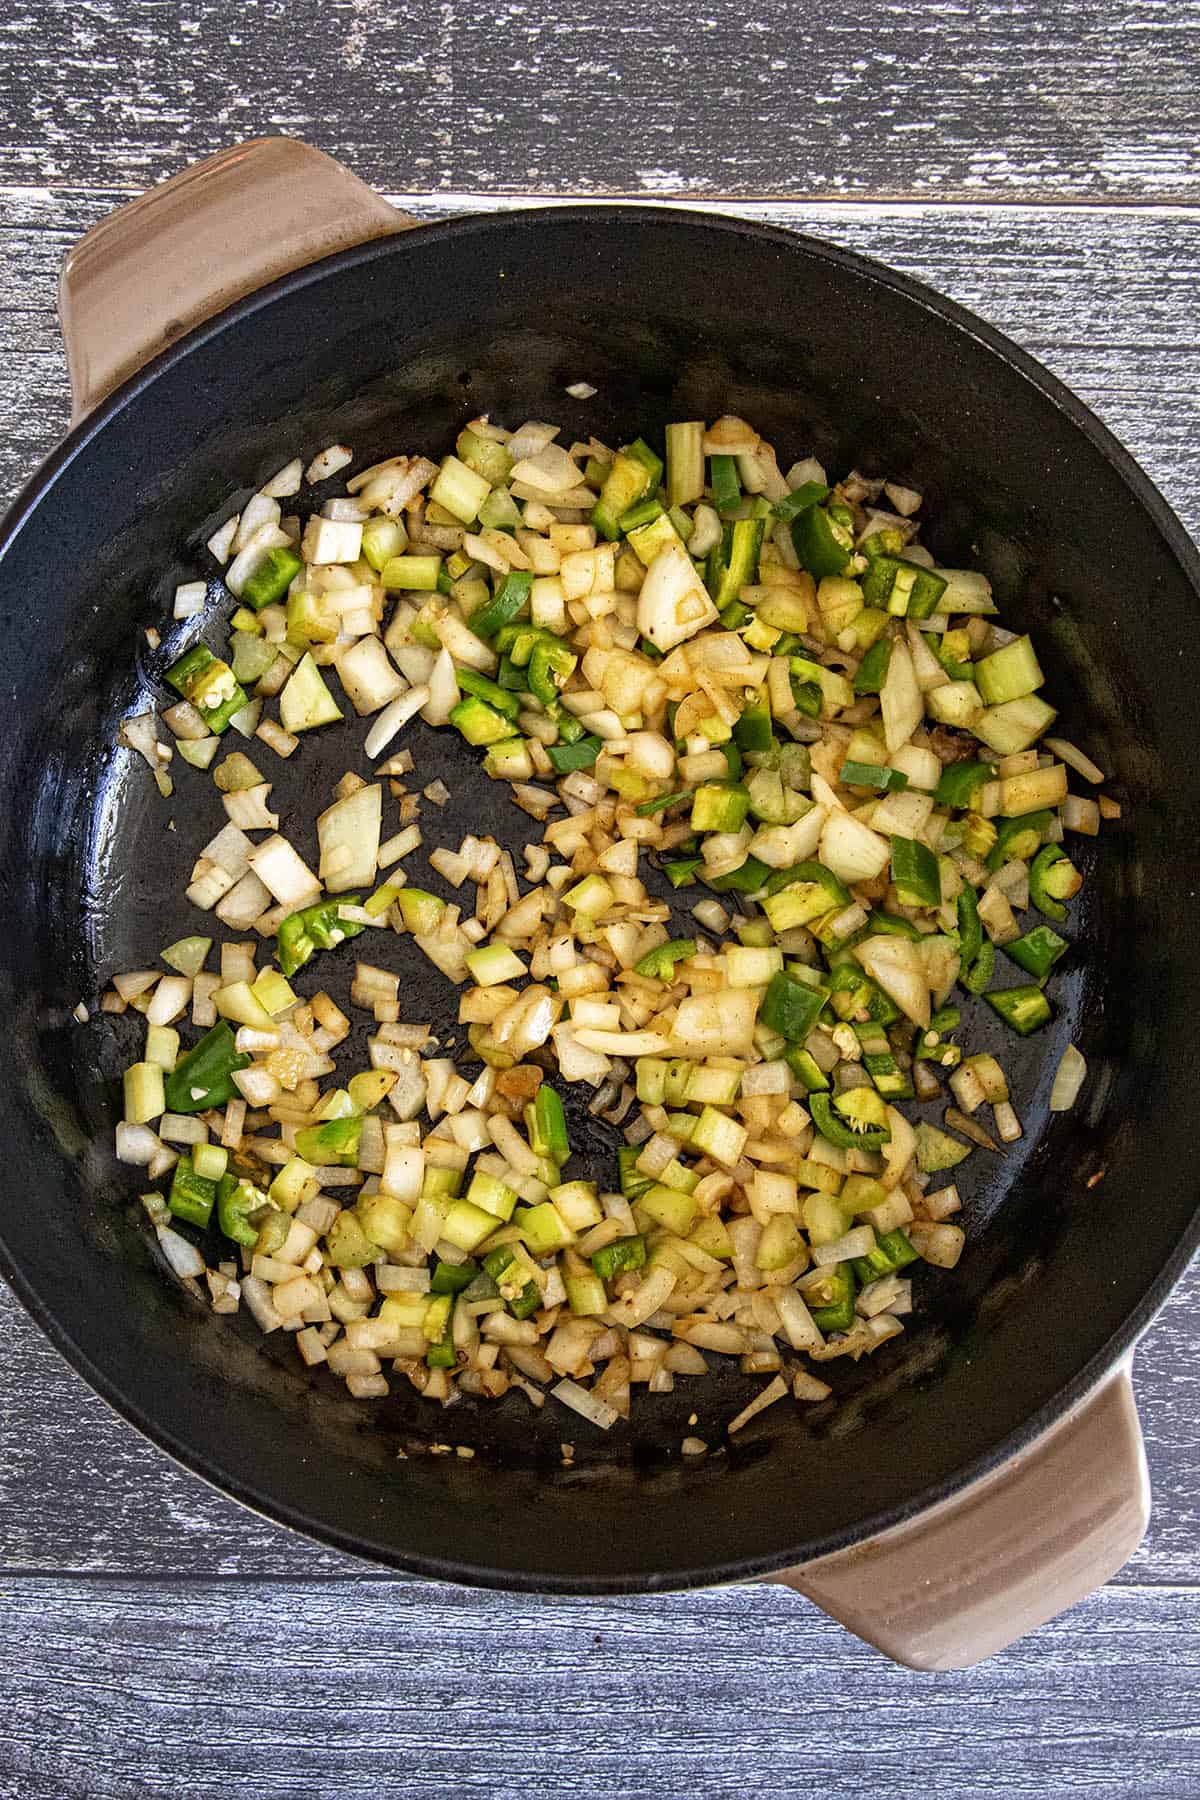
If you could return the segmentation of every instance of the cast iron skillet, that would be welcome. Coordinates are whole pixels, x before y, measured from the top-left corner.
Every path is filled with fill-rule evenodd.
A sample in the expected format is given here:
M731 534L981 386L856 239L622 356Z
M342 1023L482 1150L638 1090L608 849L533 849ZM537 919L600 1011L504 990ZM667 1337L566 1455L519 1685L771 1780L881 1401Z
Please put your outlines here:
M1196 1242L1194 1076L1186 1046L1200 1007L1200 956L1187 902L1196 885L1195 713L1179 650L1195 636L1200 565L1182 530L1142 472L1071 395L1000 335L910 280L822 243L741 222L641 208L571 207L436 225L335 256L275 284L191 333L120 389L59 448L11 511L1 543L4 833L0 1005L9 1030L0 1140L6 1178L0 1216L4 1273L68 1359L119 1411L189 1467L268 1515L347 1549L420 1574L527 1589L611 1592L713 1582L797 1564L911 1516L1026 1445L1116 1362L1146 1325ZM1071 928L1079 943L1052 987L1057 1022L1024 1049L969 1010L969 1034L1003 1048L1027 1134L1006 1158L967 1164L969 1252L953 1275L922 1275L914 1329L858 1368L835 1365L835 1399L808 1413L779 1405L721 1453L685 1466L676 1449L689 1430L721 1445L723 1421L761 1384L724 1371L654 1401L639 1393L632 1423L603 1438L554 1405L536 1414L522 1398L441 1414L402 1390L380 1404L355 1403L246 1320L215 1319L166 1278L110 1145L120 1069L133 1047L121 1021L72 1022L76 1002L199 922L180 894L195 848L222 817L211 782L177 763L177 801L160 803L141 765L111 749L118 718L152 693L182 633L151 654L141 628L169 617L169 596L232 493L247 494L293 453L345 440L362 464L400 448L439 447L481 409L509 422L542 416L609 439L727 410L752 418L785 459L813 451L832 469L887 473L925 492L939 558L981 564L993 578L1005 618L1033 631L1070 728L1112 774L1126 817L1105 835ZM416 730L418 770L448 780L452 807L425 813L439 842L484 829L519 845L529 826L449 734ZM310 741L277 778L287 826L304 834L364 734L353 724ZM392 942L407 1013L451 1028L453 996L410 947ZM1085 1101L1065 1117L1045 1113L1052 1068L1071 1037L1090 1061ZM472 1461L423 1454L438 1440L476 1446ZM600 390L585 404L563 392L582 377ZM589 1145L596 1171L611 1145L595 1130Z

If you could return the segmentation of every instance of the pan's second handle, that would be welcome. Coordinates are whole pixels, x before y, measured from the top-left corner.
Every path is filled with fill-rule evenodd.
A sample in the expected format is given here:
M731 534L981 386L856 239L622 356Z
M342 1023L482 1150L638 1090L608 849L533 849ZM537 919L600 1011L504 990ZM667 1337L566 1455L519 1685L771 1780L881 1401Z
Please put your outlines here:
M59 303L73 400L73 424L131 373L189 329L272 280L334 252L401 229L413 223L333 159L299 141L280 137L248 141L197 163L108 216L70 251L61 272Z
M947 1670L972 1666L1059 1614L1102 1585L1122 1566L1140 1542L1149 1519L1149 1485L1128 1360L1062 1422L1004 1468L907 1525L778 1577L895 1661L919 1670Z

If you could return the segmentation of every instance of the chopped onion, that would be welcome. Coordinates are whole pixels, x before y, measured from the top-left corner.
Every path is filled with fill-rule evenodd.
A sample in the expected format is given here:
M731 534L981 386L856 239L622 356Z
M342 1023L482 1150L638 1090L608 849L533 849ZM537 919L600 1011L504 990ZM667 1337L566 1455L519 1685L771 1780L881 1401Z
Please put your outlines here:
M1069 1043L1063 1053L1055 1074L1048 1106L1053 1113L1070 1110L1075 1103L1087 1073L1086 1060L1073 1044Z
M368 758L379 756L407 722L430 701L430 688L418 684L390 703L376 719L364 743L364 751Z
M1060 737L1048 737L1043 740L1044 748L1088 780L1097 784L1102 783L1106 778L1099 766L1074 744Z

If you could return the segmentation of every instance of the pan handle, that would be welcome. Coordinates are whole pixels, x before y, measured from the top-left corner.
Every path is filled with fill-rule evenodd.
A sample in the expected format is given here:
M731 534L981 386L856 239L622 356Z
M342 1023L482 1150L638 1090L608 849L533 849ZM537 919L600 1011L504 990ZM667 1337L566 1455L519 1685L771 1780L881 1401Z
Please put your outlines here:
M336 161L303 142L281 136L246 141L198 162L101 220L66 256L60 277L59 308L72 394L74 425L126 377L194 326L276 278L335 252L414 224Z
M959 1669L978 1663L1075 1604L1110 1578L1129 1559L1145 1532L1151 1507L1148 1474L1131 1381L1131 1359L1126 1359L1102 1384L1034 1445L954 1498L879 1537L774 1577L801 1593L859 1637L904 1666L927 1671Z

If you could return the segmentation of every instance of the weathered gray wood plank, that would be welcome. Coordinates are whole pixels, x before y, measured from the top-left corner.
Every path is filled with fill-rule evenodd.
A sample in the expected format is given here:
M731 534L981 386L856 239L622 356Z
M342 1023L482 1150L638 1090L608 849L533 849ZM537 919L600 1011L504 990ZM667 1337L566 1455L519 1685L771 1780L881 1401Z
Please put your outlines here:
M444 190L683 193L1171 198L1195 192L1200 181L1195 80L1196 6L1145 0L1065 0L1051 8L1016 0L964 0L928 7L879 6L859 0L831 9L760 0L745 8L697 7L670 0L651 8L587 2L565 10L538 0L512 0L482 11L451 0L427 7L416 0L270 0L232 14L215 0L165 6L46 0L34 9L12 9L0 29L0 52L8 61L0 139L0 179L110 183L151 180L231 140L283 129L342 156L372 183Z
M275 1800L491 1795L499 1789L536 1797L572 1792L588 1800L684 1800L752 1791L763 1800L787 1800L799 1790L841 1800L864 1793L899 1800L928 1788L944 1800L1050 1794L1100 1800L1185 1800L1200 1788L1200 1738L1194 1701L1200 1661L1191 1592L1109 1590L978 1670L932 1678L892 1667L794 1597L766 1587L598 1604L473 1595L431 1584L103 1584L48 1580L6 1586L0 1672L6 1727L0 1738L0 1794L25 1800L125 1800L130 1796Z
M1194 533L1200 528L1200 344L1195 303L1200 256L1194 213L1177 209L789 205L774 203L735 210L817 232L920 274L1006 328L1054 367L1101 413L1153 474ZM357 1566L277 1530L225 1502L149 1448L86 1390L5 1295L0 1307L0 1566L21 1569L199 1574L338 1574ZM0 438L0 497L7 497L61 431L66 415L65 377L54 315L56 269L63 250L122 197L109 193L0 189L0 254L9 277L0 296L0 401L7 424ZM1194 1272L1141 1353L1137 1372L1157 1500L1150 1535L1124 1578L1144 1582L1194 1582L1200 1431L1193 1323L1200 1282ZM479 199L393 195L421 217L476 209Z

